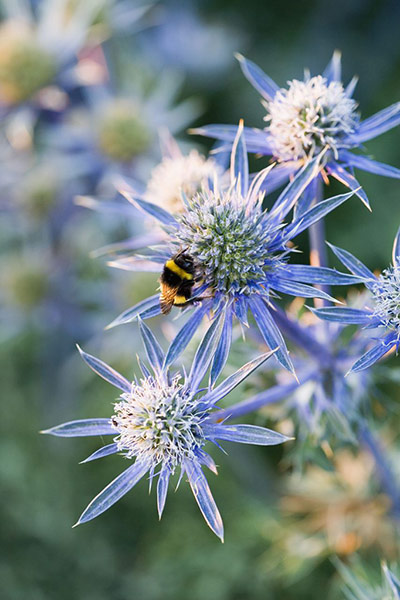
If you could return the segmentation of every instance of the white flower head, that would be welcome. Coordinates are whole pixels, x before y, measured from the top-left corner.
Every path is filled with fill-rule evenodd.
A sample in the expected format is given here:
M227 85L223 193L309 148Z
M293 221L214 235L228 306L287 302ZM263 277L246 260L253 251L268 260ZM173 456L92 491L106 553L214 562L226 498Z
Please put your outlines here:
M355 111L357 104L353 99L347 96L341 82L335 81L328 82L324 76L316 76L303 81L293 80L288 83L288 89L280 89L276 94L273 100L264 104L268 112L264 120L269 122L268 131L272 138L276 157L281 160L299 159L312 156L326 146L329 146L335 155L344 137L353 132L358 121L358 116Z
M147 201L151 202L173 213L178 213L183 210L182 193L189 198L190 198L201 189L202 183L213 178L218 165L211 159L207 159L195 150L192 150L188 155L166 156L153 170L147 188L145 196Z
M374 316L379 318L387 328L397 331L400 338L400 267L394 266L383 271L373 289L374 309Z
M111 420L112 424L119 434L117 441L119 451L123 452L127 458L135 457L139 460L143 460L155 466L160 463L167 466L172 471L186 459L194 460L195 456L195 451L204 445L205 441L200 424L202 420L202 414L198 408L198 402L191 397L181 382L181 375L176 375L168 385L151 377L141 380L140 384L133 383L131 392L122 394L121 400L114 405L115 413Z

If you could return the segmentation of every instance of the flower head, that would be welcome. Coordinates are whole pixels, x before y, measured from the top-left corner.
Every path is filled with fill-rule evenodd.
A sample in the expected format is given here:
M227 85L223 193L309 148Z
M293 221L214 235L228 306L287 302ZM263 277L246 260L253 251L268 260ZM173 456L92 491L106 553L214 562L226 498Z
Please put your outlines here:
M328 199L300 215L296 214L290 223L286 223L287 216L302 193L318 172L320 155L309 162L278 198L270 211L262 208L264 194L259 190L272 168L261 171L250 184L242 124L238 129L231 156L230 185L216 171L213 182L203 183L202 190L189 197L182 195L183 211L175 216L158 207L128 193L121 191L131 202L158 220L167 234L164 243L135 255L128 255L111 262L113 266L130 270L143 269L144 264L155 270L183 248L194 260L201 280L193 289L193 298L202 297L202 302L184 328L177 336L172 354L174 358L181 353L193 335L205 312L215 315L223 314L225 328L216 353L212 377L216 379L226 360L230 345L233 316L244 326L248 326L247 314L250 310L269 348L278 348L276 357L285 368L294 371L283 338L274 320L274 309L270 301L280 292L307 297L320 297L332 301L331 296L309 285L315 283L347 284L354 280L354 276L344 275L330 269L288 264L290 240L343 202L351 195L347 194ZM160 313L159 295L155 296L124 312L111 325L129 322L140 315L144 318Z
M180 373L171 374L165 364L164 353L150 330L141 321L140 328L152 372L145 366L140 364L144 376L131 382L101 361L81 351L82 357L94 371L122 392L120 397L114 405L114 415L109 419L91 419L68 422L43 432L64 437L107 435L114 436L114 441L96 451L85 462L119 452L129 459L135 459L134 463L125 470L92 501L80 517L78 524L91 520L109 508L134 486L149 471L150 482L157 477L157 502L160 519L164 508L169 480L177 468L181 468L181 475L186 474L196 500L206 521L217 536L223 539L223 527L222 520L201 467L206 466L216 474L217 470L213 460L202 448L210 441L218 445L217 440L226 440L259 445L272 445L285 442L288 438L280 434L261 427L249 425L227 425L213 422L211 416L218 401L224 397L256 368L271 356L271 352L260 356L247 364L216 387L207 389L201 396L200 384L207 371L218 342L218 329L222 328L220 318L205 335L198 349L189 376L184 376Z
M341 82L335 81L328 81L325 77L316 76L303 81L294 80L288 83L288 89L282 89L277 92L273 100L264 103L268 113L264 119L269 123L268 128L274 147L274 155L281 161L303 159L314 155L327 146L331 149L336 156L345 138L355 130L358 122L358 117L355 112L357 104L353 99L347 96Z
M361 356L352 367L350 371L359 371L369 367L390 351L399 347L400 341L400 227L394 241L392 261L394 263L377 278L362 262L347 251L330 245L333 251L350 272L364 278L364 283L370 294L369 306L364 309L356 309L349 307L336 307L312 309L314 313L324 320L340 322L344 324L355 324L362 325L367 328L375 328L383 330L380 336L374 336L375 342L371 349Z
M169 381L161 381L152 377L143 379L138 383L132 383L131 393L123 393L120 400L114 406L114 414L110 420L118 435L118 450L124 453L127 458L135 458L149 461L154 467L161 463L168 465L171 472L186 459L193 460L204 443L204 438L201 423L205 415L199 408L199 404L185 388L181 380L181 375L177 374Z
M186 197L191 198L196 192L200 191L203 182L210 178L213 179L217 164L211 159L207 159L195 150L192 150L187 156L179 152L173 156L166 155L162 160L152 171L150 177L144 196L146 200L164 208L174 213L182 212L184 206L182 200L182 192Z
M135 156L142 154L146 151L151 141L152 136L145 123L145 119L140 114L135 104L128 101L121 100L117 100L107 106L99 119L98 126L98 143L101 150L105 155L113 160L124 162L132 161Z
M41 47L33 32L29 27L13 22L7 22L0 27L0 101L6 105L17 104L30 98L37 91L52 80L56 70L56 65L52 54L45 48Z
M378 280L372 287L373 317L379 320L386 328L391 329L397 332L397 339L400 340L400 266L394 265L383 271Z
M204 189L187 200L187 209L177 218L178 226L175 239L178 244L189 247L191 254L200 265L205 284L208 288L224 294L233 295L237 293L250 294L256 291L264 294L266 273L275 271L283 264L286 251L274 252L274 243L279 242L280 225L264 219L261 196L255 200L253 206L246 204L239 189L234 184L226 191Z
M325 148L329 149L320 165L320 176L325 180L330 175L357 193L362 201L369 207L368 199L353 174L354 168L390 177L400 178L400 169L376 161L366 156L352 153L351 149L362 148L365 141L372 139L400 124L400 101L361 122L356 111L357 103L352 97L357 81L355 76L346 87L341 83L341 55L336 51L322 75L312 77L306 72L304 81L291 80L286 88L281 88L255 64L241 55L237 56L244 75L261 95L267 112L265 119L267 126L263 129L245 128L244 135L248 150L263 155L269 155L279 162L270 179L264 183L269 192L280 186L301 168L304 162ZM191 132L232 143L235 138L236 127L216 124L198 128Z

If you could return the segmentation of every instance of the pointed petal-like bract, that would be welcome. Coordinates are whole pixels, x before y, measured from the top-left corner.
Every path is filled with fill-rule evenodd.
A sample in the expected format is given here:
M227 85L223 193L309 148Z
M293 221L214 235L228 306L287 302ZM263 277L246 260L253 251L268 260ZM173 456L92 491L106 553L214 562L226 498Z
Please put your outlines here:
M337 300L325 292L309 285L286 279L271 276L269 281L271 288L277 291L295 296L299 296L305 298L319 298L334 302L337 302Z
M212 495L207 481L201 469L201 467L194 462L190 462L186 461L184 465L193 494L206 522L214 533L223 541L224 533L222 518Z
M142 319L144 314L148 310L159 306L159 294L156 294L138 303L132 307L126 310L122 313L107 326L106 329L109 329L122 324L128 323L132 321L140 315Z
M287 441L290 439L284 435L266 428L253 425L242 424L234 425L205 424L203 427L207 437L211 439L225 440L240 443L256 445L276 445Z
M292 264L286 266L283 276L288 279L292 279L298 281L320 285L350 285L358 283L364 283L364 277L342 273L328 267L316 267L309 265Z
M227 313L225 318L221 336L212 363L210 378L210 387L213 387L227 361L232 340L232 322L233 310L231 307L227 307Z
M340 248L339 248L328 242L327 243L328 245L337 257L348 270L354 275L361 278L364 278L364 282L366 286L370 289L375 284L377 279L375 276L362 262L349 252Z
M165 505L168 489L168 485L170 476L170 472L168 468L164 467L161 471L159 477L157 485L157 507L159 518L161 519Z
M293 236L293 231L297 235L308 228L316 222L339 206L354 195L353 191L348 193L335 196L321 202L302 215L302 217L297 221L293 221L291 226L286 228L287 236L288 239Z
M400 226L395 237L392 252L392 261L394 266L399 267L400 265Z
M384 563L383 565L382 563L382 570L392 592L393 592L395 600L400 600L400 582L395 575L391 572L387 566L388 565Z
M345 93L347 97L351 98L357 85L359 79L358 76L353 76L349 83L348 84L345 89Z
M172 364L181 354L191 340L207 311L209 307L207 303L203 302L200 306L196 308L187 321L175 336L168 349L165 359L165 366Z
M318 192L317 187L319 184L319 178L315 178L307 187L301 195L296 203L294 207L293 220L299 220L303 214L310 210L313 205L316 201Z
M323 76L327 78L328 82L335 81L341 82L341 53L339 50L335 50L331 59L323 73Z
M286 345L281 333L276 325L266 304L262 299L254 295L250 307L258 327L264 339L270 348L273 349L277 348L276 353L276 357L282 366L294 374L294 367L289 357Z
M74 204L92 210L99 212L103 212L107 214L115 214L124 216L126 218L132 218L135 214L133 207L128 205L124 202L108 202L103 200L101 201L93 197L89 196L85 196L79 195L74 198Z
M235 314L241 324L249 328L249 325L247 316L248 310L248 298L244 296L239 296L234 304L234 308Z
M358 196L367 208L371 211L370 203L366 194L355 177L350 172L346 171L344 167L336 163L331 162L326 165L326 169L329 174L349 188Z
M271 193L285 183L301 166L300 161L290 161L286 163L276 164L266 178L260 188L268 194Z
M201 464L205 466L215 474L218 475L217 467L212 457L201 449L197 449L197 455Z
M254 152L264 154L272 154L271 139L267 132L263 130L254 128L244 127L243 130L243 134L246 144L247 150L250 152ZM190 134L200 135L217 139L222 141L233 142L237 134L237 126L221 124L212 124L189 130ZM228 144L225 149L230 150L230 145Z
M345 150L339 152L339 158L351 166L374 174L394 178L400 178L400 169L374 160L368 157L354 154Z
M377 344L367 352L359 359L354 363L349 372L358 372L367 368L374 364L388 352L389 352L396 342L396 334L390 333Z
M158 374L158 375L162 375L164 360L165 356L163 351L157 340L152 332L142 320L139 320L139 325L140 331L145 348L146 354L150 364Z
M239 187L242 196L245 197L248 191L249 185L249 175L248 160L246 146L243 134L243 121L240 121L235 139L233 145L232 150L230 170L231 182L236 182Z
M279 89L279 86L254 63L244 57L240 53L235 55L239 62L242 70L245 76L254 88L258 90L265 100L270 101L274 99L276 93Z
M93 419L88 419L76 420L59 425L43 431L41 433L62 437L79 437L103 435L116 435L116 431L111 424L110 419L104 418L97 418Z
M276 349L274 350L263 354L249 362L227 378L213 390L204 395L201 399L202 403L207 404L212 404L214 405L228 394L253 372L256 369L275 353Z
M367 324L371 321L372 313L368 313L367 311L357 309L349 307L328 307L316 309L312 307L308 308L320 318L327 321L339 322L345 324Z
M277 222L282 220L293 207L301 195L307 187L318 175L320 168L320 163L323 153L321 153L306 164L282 192L274 204L269 215L270 218L274 218Z
M162 264L170 257L165 255L161 261L159 256L155 262L154 258L150 259L151 260L140 258L136 256L129 256L121 258L107 261L107 266L118 269L131 272L148 272L159 273L161 269L160 264Z
M187 383L194 394L197 390L201 381L205 375L216 350L222 333L226 313L223 309L214 320L206 332L197 350L192 364Z
M353 134L349 137L357 143L363 142L376 137L400 124L400 102L398 102L380 111L374 115L361 122L356 133Z
M83 359L93 371L105 380L116 387L123 391L123 392L130 393L132 387L130 382L124 377L115 370L99 359L95 358L94 356L90 355L85 352L78 346L77 346L80 353Z
M82 461L81 462L80 464L82 464L107 456L114 454L118 452L118 444L116 443L112 443L107 445L106 445L92 453L89 457ZM114 433L117 434L117 433L114 429Z
M149 465L146 463L135 462L118 476L91 501L80 517L76 525L92 520L107 510L136 485L149 469Z
M130 202L135 206L165 225L173 228L177 227L177 222L171 214L160 207L152 203L136 198L132 197L129 193L124 190L121 190L120 193Z

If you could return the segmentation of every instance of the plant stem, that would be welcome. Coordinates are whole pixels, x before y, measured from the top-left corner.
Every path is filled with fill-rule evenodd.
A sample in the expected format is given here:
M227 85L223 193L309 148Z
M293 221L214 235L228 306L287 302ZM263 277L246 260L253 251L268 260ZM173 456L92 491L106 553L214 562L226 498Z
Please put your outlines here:
M400 519L400 490L397 484L395 475L386 455L381 443L373 434L366 424L363 424L360 429L360 440L364 446L372 456L375 462L376 471L383 491L385 492L392 502L391 511L393 515L398 519Z
M324 218L322 218L311 226L308 231L309 236L310 254L310 265L318 267L324 267L328 266L327 250L325 240L325 225ZM315 197L313 202L314 206L323 200L323 182L321 177L318 177L315 183ZM320 299L315 299L314 302L316 307L320 307L326 305L327 301ZM330 293L329 286L317 286L328 294Z
M257 410L265 405L275 403L289 395L297 388L313 377L317 371L311 370L299 376L300 383L294 381L289 384L283 385L276 385L246 400L238 402L230 407L214 413L213 418L214 421L222 421L226 419L232 419Z

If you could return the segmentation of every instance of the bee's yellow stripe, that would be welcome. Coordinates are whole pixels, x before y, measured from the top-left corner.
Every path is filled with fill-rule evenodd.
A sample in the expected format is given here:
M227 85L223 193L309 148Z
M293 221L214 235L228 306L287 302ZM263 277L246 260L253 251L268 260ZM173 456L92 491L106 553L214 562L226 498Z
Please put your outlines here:
M165 263L165 267L166 267L182 278L182 279L191 280L193 279L193 275L189 273L188 273L177 265L174 260L170 259Z
M174 299L174 304L176 305L185 304L187 302L187 298L184 296L176 295Z

